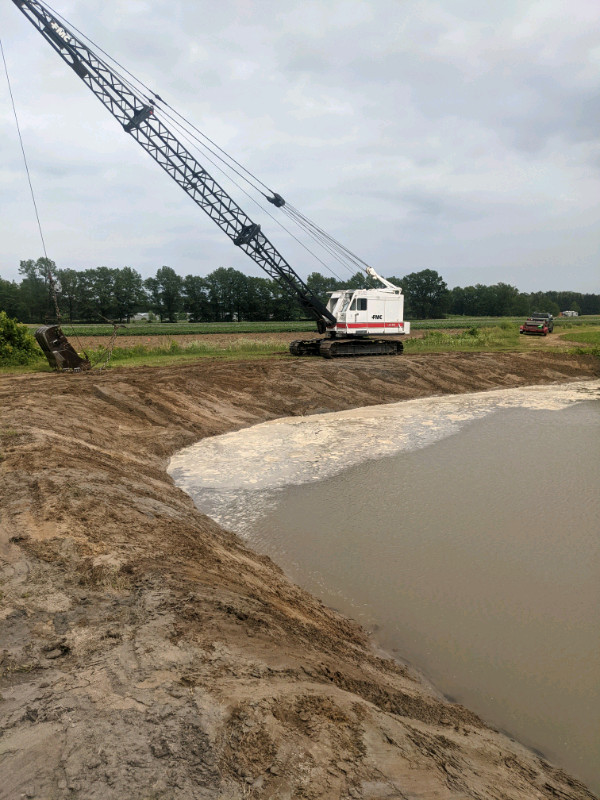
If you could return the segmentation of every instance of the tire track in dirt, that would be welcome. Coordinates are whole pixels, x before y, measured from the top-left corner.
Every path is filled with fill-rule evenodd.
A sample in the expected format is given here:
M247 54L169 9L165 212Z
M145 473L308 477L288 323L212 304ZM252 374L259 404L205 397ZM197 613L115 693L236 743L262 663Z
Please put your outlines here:
M76 798L114 800L133 796L184 800L200 798L491 798L511 800L593 797L582 785L525 748L485 726L469 710L445 700L411 669L374 651L364 631L289 582L279 568L195 510L188 496L175 487L165 471L170 454L199 439L281 416L330 411L431 395L599 377L599 360L544 351L513 354L454 354L354 360L260 360L249 362L205 359L194 364L67 375L44 374L0 376L0 591L0 658L3 726L0 741L0 797Z

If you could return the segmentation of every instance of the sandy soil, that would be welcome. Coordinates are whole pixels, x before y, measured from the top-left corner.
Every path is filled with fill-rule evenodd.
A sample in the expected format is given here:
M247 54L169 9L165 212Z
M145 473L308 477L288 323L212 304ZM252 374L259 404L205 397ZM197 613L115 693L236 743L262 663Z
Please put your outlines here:
M164 472L171 453L199 439L281 416L329 411L430 395L553 382L600 375L598 359L534 351L518 354L459 354L334 361L315 360L201 361L196 364L73 375L0 376L0 629L1 673L0 798L163 799L244 798L491 798L501 800L592 798L581 784L509 738L489 728L469 710L445 700L414 671L374 650L365 632L292 584L270 560L250 552L238 539L200 514Z

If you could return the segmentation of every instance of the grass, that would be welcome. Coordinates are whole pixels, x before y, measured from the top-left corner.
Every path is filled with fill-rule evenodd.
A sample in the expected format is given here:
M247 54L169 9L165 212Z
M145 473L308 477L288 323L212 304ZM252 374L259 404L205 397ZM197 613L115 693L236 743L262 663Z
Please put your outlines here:
M563 334L559 337L568 345L573 343L568 340L575 337L578 344L573 351L579 354L591 354L600 357L600 329L585 331L576 331L575 333ZM590 346L580 346L581 344Z
M171 363L175 361L193 361L203 358L220 358L230 360L246 360L259 357L287 355L287 347L284 343L272 342L259 342L248 340L239 339L233 341L226 346L219 347L199 342L193 342L182 346L173 340L169 345L160 347L150 347L142 345L126 348L114 347L108 366L136 366ZM103 346L89 353L92 364L103 364L108 352Z
M510 324L504 326L482 327L472 327L456 333L445 333L439 330L427 331L421 339L410 339L404 342L405 352L410 353L435 352L466 352L518 350L520 345L518 328Z
M600 330L596 330L592 331L577 331L576 336L577 342L588 344L595 346L600 346ZM573 334L564 334L559 337L563 340L568 341Z
M287 346L281 342L266 342L232 337L226 345L211 345L205 341L180 344L176 341L177 334L203 333L232 333L296 331L316 334L313 323L219 323L133 324L120 334L145 336L170 334L169 343L155 347L140 343L131 348L115 347L107 367L126 366L155 366L194 361L205 358L217 358L227 360L246 360L265 357L282 358L288 357ZM425 330L423 338L406 340L404 344L406 353L416 353L517 351L537 346L529 340L526 344L519 334L519 324L523 318L476 318L455 317L444 320L411 321L412 330ZM558 318L555 322L556 327L566 332L560 338L565 340L564 351L600 355L600 330L581 330L581 327L600 326L600 316L577 318ZM0 367L0 374L21 374L31 372L52 372L41 353L39 360L27 366ZM78 335L109 335L113 330L107 325L92 326L75 326ZM108 354L105 346L101 345L88 353L94 367L103 366ZM577 329L577 342L590 345L586 347L569 344L567 331ZM455 329L453 334L439 328ZM65 333L69 336L70 326L65 326Z

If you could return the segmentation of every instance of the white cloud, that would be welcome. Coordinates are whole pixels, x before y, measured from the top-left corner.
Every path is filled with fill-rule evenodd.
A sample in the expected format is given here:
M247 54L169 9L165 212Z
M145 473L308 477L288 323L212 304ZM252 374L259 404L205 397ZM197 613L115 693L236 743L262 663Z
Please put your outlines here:
M600 124L598 40L600 9L594 0L573 0L567 11L562 0L509 0L505 3L374 0L288 0L228 0L211 6L177 0L108 0L96 7L73 0L55 0L62 13L263 180L384 273L402 274L431 266L451 284L513 282L522 290L573 288L598 292ZM223 264L258 275L255 267L136 146L11 3L0 6L0 25L50 255L61 266L133 265L147 276L166 263L182 274L204 274ZM6 87L0 82L0 276L16 279L19 260L41 255ZM240 205L256 218L301 275L319 268L235 187L228 184Z

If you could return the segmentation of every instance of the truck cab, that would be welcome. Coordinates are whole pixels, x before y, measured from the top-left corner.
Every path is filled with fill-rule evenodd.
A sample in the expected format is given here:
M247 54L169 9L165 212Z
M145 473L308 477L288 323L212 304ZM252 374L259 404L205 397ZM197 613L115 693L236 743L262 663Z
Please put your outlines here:
M533 312L529 318L530 319L537 322L541 322L545 323L548 330L552 334L554 326L554 319L553 315L547 312Z
M547 336L549 329L546 320L534 318L529 317L520 328L520 334L530 334Z

